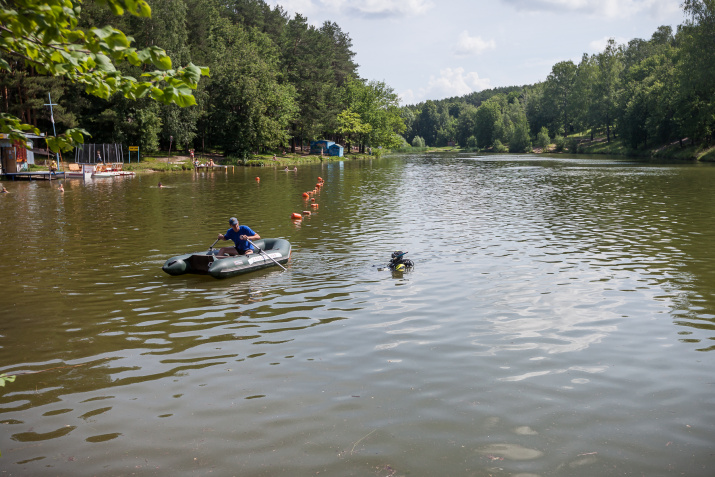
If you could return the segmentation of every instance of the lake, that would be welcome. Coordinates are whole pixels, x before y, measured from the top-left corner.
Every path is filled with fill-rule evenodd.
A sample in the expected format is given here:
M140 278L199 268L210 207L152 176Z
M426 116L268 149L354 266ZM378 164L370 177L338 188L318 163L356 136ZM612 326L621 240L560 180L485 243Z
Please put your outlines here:
M416 476L494 476L715 475L715 166L708 164L661 164L620 158L520 155L420 154L299 166L297 173L267 168L237 168L235 172L157 173L125 178L64 181L65 194L58 192L56 182L2 182L11 193L0 195L0 373L17 377L0 389L0 469L7 475L55 476L59 475ZM160 269L166 258L186 252L207 250L233 215L264 237L288 238L294 248L285 272L276 267L224 280L203 276L168 276ZM310 208L301 193L313 189L319 176L325 179L313 214L296 223L289 216ZM407 251L416 268L404 273L384 269L394 250Z

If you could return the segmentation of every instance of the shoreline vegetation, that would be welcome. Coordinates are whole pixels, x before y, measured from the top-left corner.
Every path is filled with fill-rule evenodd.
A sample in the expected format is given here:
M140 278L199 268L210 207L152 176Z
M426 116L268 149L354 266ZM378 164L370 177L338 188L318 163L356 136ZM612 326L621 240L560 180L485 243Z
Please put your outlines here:
M292 17L279 6L272 7L264 0L151 0L151 9L114 15L100 4L121 5L123 0L107 0L80 10L50 13L43 2L30 2L21 10L0 10L0 19L15 26L0 34L0 131L22 141L24 133L68 128L64 134L44 137L50 149L68 151L89 136L95 144L121 144L138 146L144 161L124 166L130 170L193 170L187 153L192 149L210 151L217 165L294 167L302 163L335 160L307 154L301 147L317 138L345 145L348 158L362 157L370 147L376 154L433 151L600 154L668 160L715 161L715 114L715 65L715 0L684 0L681 6L686 21L675 29L668 25L659 26L649 39L635 38L622 45L610 38L601 53L584 54L578 63L571 60L556 63L545 80L531 85L499 87L460 96L402 106L396 92L387 83L358 77L351 37L334 22L315 27L300 13ZM111 34L116 40L103 44L103 54L118 63L95 69L92 57L79 55L84 63L58 57L52 46L38 43L35 37L73 45L80 52ZM133 79L145 76L142 60L158 68L146 83ZM54 109L40 108L51 93ZM43 19L30 25L20 20L25 17ZM113 24L86 32L82 28L109 23ZM114 71L121 71L123 87L119 88ZM28 50L41 62L27 61ZM61 25L74 25L78 30L61 30ZM139 55L134 48L151 48Z
M225 157L215 152L196 155L195 159L204 164L211 158L217 166L293 168L315 163L383 157L391 154L410 153L459 153L544 154L593 155L616 156L671 161L690 161L715 162L715 146L708 146L685 140L683 145L678 141L651 150L635 149L629 148L622 139L612 139L609 143L605 137L596 137L592 140L587 136L574 135L566 138L563 144L550 144L544 148L535 147L527 151L519 152L499 151L494 148L482 149L456 146L434 147L404 147L371 155L359 152L350 152L343 157L331 156L323 156L301 152L274 155L270 153L256 154L244 159L233 157ZM169 156L168 151L160 151L143 157L140 162L124 163L124 170L136 172L194 171L191 157L182 153ZM36 164L31 168L35 170L47 170L49 166ZM62 170L67 170L70 161L62 161Z
M515 152L511 154L554 154L587 155L600 155L619 156L635 158L646 158L663 160L688 161L715 162L715 145L693 143L687 139L681 147L679 140L653 149L631 149L620 139L612 139L608 143L605 137L597 137L592 140L588 137L571 136L566 139L566 146L552 143L543 148L534 147L529 150L520 152ZM448 147L425 147L421 148L409 147L399 149L398 152L464 152L509 154L509 151L500 151L495 148L488 148L484 149L454 146Z

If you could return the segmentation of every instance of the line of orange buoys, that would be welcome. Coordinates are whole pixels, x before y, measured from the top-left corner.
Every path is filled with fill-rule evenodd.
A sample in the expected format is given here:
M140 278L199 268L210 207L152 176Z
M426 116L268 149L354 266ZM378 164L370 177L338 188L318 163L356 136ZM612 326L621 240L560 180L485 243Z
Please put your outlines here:
M310 201L310 207L314 210L319 208L319 204L316 201L314 195L318 194L324 185L325 181L322 177L318 177L317 184L313 190L302 193L302 196L307 206ZM302 221L303 216L309 216L312 214L311 210L303 210L302 213L292 213L291 218L294 222L298 222Z

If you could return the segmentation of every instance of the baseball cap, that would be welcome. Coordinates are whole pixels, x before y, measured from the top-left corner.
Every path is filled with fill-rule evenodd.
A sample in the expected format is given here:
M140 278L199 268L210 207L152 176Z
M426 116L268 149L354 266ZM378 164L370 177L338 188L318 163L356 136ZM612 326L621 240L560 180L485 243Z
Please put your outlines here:
M233 217L229 219L229 223L230 225L234 225L238 223L238 219L235 217Z

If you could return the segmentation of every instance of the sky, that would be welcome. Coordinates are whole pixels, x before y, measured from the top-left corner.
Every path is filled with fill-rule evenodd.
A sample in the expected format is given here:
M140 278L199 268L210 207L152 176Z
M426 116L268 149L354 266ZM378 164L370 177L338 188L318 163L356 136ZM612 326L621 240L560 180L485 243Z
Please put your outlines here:
M492 88L533 84L545 80L557 62L571 60L578 64L584 53L591 55L602 51L610 37L622 45L635 38L649 39L660 25L670 25L674 30L686 20L680 6L683 0L265 0L272 6L279 4L291 16L299 12L317 27L328 21L335 22L352 40L359 75L368 80L384 81L398 94L403 105L415 104L427 100L437 100Z

